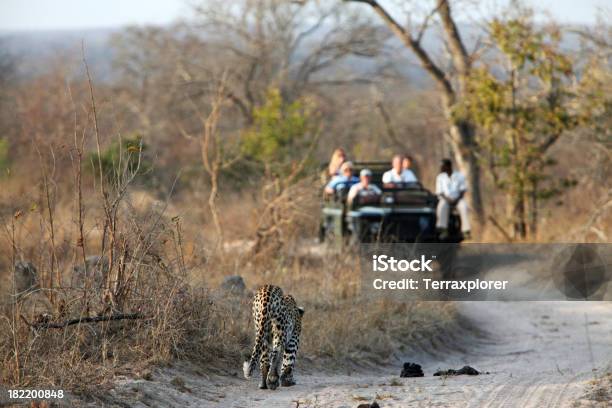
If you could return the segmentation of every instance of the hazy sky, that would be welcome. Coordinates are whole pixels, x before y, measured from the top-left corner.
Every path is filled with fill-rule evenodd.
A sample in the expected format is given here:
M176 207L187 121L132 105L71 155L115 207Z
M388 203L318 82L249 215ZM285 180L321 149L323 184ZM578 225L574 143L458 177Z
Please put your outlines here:
M63 29L113 27L131 24L166 24L179 17L188 15L189 6L187 0L0 0L0 30ZM589 23L594 21L594 17L598 8L606 7L610 8L612 0L527 0L527 2L541 10L546 11L561 22L578 23ZM503 4L509 0L501 0Z

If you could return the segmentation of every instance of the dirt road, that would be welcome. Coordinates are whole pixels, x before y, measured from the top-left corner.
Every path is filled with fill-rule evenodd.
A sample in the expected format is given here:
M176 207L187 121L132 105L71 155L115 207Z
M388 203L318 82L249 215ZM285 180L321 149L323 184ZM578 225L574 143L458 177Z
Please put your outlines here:
M189 374L179 369L168 370L156 376L153 381L127 380L118 384L112 394L134 406L268 407L309 407L353 407L376 399L382 407L544 407L559 407L580 406L575 402L584 395L593 379L612 366L612 302L465 302L458 305L462 314L485 334L471 338L451 349L441 349L432 354L406 355L402 360L420 363L425 373L423 378L399 378L401 363L380 369L354 372L349 375L321 375L296 372L298 385L273 391L257 389L257 380L246 381L238 377L203 377ZM459 368L467 364L491 374L476 376L432 377L437 369ZM608 406L603 403L591 406ZM177 385L176 376L181 378Z

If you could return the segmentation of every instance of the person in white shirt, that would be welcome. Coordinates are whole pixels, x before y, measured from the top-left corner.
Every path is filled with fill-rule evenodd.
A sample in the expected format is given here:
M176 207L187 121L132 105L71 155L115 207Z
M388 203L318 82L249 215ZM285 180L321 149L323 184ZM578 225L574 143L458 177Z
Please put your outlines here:
M436 180L436 194L439 198L437 209L437 220L436 227L442 231L441 238L448 237L448 223L450 212L453 206L457 208L461 219L461 225L464 236L469 239L470 233L470 224L468 214L468 207L464 196L467 191L467 185L465 177L462 173L453 170L452 162L448 159L442 160L441 171Z
M418 181L416 177L412 171L408 169L403 169L403 156L399 155L395 155L392 160L392 169L384 173L382 178L383 186L389 188L393 188L405 183L413 183Z
M352 186L349 191L347 199L347 202L350 206L358 195L361 202L373 202L378 200L382 193L379 187L371 183L372 173L369 169L365 168L360 171L360 182Z

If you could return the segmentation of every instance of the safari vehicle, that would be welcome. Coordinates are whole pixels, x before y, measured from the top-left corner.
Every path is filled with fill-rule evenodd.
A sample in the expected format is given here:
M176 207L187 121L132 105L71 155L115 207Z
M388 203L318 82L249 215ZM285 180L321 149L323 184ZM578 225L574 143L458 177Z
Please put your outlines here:
M369 168L372 172L372 182L382 189L382 195L373 202L360 202L357 196L351 206L347 205L348 186L339 186L335 194L324 199L320 230L320 241L339 245L377 242L396 243L411 243L415 242L432 243L460 243L463 239L459 215L455 211L450 214L448 236L442 241L436 228L436 209L438 198L419 183L407 183L396 188L383 188L382 176L389 168L388 162L355 162L354 171L357 175L362 168Z

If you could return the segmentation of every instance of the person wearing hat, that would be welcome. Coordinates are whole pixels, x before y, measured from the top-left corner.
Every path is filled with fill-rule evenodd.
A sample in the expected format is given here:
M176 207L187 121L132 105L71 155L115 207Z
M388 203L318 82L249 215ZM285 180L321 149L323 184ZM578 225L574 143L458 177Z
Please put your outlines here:
M382 192L379 187L371 183L372 174L371 170L365 168L360 171L360 182L352 186L349 191L347 199L347 203L351 206L356 196L360 196L360 201L363 201L377 200L380 196Z
M359 181L358 177L353 176L353 166L352 162L348 161L342 164L340 168L340 175L334 176L326 186L325 189L325 193L330 194L334 194L336 190L342 187L350 187Z
M464 175L458 171L453 171L452 163L450 159L443 159L441 163L440 173L436 179L436 193L439 198L436 214L437 214L436 228L441 231L440 239L448 238L448 223L450 212L452 207L456 207L460 215L462 231L465 237L469 240L470 234L470 226L467 203L464 197L467 190L467 183Z

